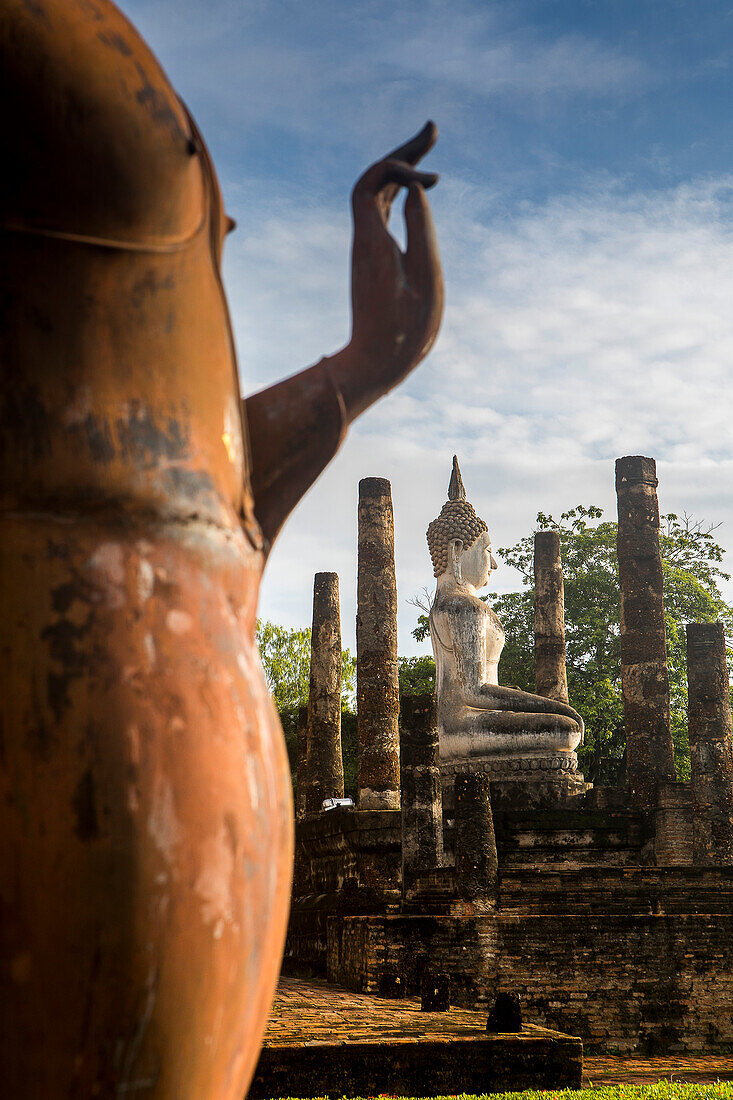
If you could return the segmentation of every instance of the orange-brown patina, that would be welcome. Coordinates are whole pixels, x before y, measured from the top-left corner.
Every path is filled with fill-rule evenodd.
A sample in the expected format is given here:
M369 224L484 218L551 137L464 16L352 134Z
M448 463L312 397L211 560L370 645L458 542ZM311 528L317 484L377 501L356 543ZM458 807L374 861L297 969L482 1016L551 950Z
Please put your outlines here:
M334 452L350 420L411 369L435 339L443 301L425 189L435 179L410 167L435 140L432 129L365 174L355 190L354 335L342 353L242 403L219 264L227 223L211 161L191 119L146 45L109 0L5 0L0 11L0 84L6 107L6 162L0 183L0 359L3 379L0 409L0 605L2 620L0 779L0 999L7 1009L0 1032L0 1077L5 1095L17 1098L153 1097L157 1100L241 1100L252 1072L278 972L286 921L292 855L290 786L281 730L261 672L254 640L257 593L266 554L285 517ZM385 232L389 203L400 184L409 186L407 215L415 248L404 257ZM381 271L378 293L367 285Z

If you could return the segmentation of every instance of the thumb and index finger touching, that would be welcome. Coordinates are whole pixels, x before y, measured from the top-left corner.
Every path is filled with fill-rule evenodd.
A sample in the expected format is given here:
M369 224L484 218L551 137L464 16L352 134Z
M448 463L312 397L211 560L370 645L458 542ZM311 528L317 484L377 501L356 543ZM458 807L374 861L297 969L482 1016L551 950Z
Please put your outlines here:
M425 211L429 215L429 210L423 191L430 188L438 181L438 174L418 170L414 166L432 147L437 139L437 127L430 120L418 134L367 169L357 182L352 193L352 204L356 230L363 229L367 232L378 231L380 226L376 224L378 219L382 229L386 228L391 205L400 188L405 187L411 192L422 192L422 203L414 199L406 205L406 216L410 233L410 220L414 223ZM413 206L413 218L408 217L408 204Z
M413 167L430 151L437 141L438 131L436 124L430 119L417 134L388 154L385 160L401 162ZM426 173L418 172L415 177L425 177L417 180L426 188L432 187L438 180L438 175L434 173ZM400 183L396 181L386 187L385 201L389 204L394 200L399 189Z

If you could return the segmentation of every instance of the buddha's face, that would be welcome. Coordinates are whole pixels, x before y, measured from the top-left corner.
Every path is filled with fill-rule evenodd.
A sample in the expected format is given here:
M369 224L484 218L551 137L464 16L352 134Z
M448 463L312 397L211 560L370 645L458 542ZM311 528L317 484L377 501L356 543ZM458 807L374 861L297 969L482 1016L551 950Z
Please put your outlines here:
M491 572L497 568L497 564L492 554L489 532L482 532L473 544L468 548L463 550L460 555L460 565L462 581L478 589L485 587L488 582Z

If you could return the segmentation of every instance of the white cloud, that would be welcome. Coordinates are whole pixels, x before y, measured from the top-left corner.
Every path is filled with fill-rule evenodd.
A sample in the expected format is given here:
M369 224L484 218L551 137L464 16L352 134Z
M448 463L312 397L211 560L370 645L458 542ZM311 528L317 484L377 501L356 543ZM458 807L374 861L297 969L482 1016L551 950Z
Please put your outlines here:
M613 458L642 452L658 459L661 507L724 523L718 538L733 547L731 400L728 388L733 345L733 188L730 180L703 181L653 195L630 195L611 188L558 198L509 218L462 181L444 180L435 193L436 219L446 269L447 307L443 332L432 355L405 384L359 421L339 456L294 515L274 551L263 590L262 613L281 622L308 623L313 572L329 568L340 572L344 641L353 646L357 483L363 476L389 476L395 500L402 653L415 649L409 633L417 614L405 601L432 579L423 533L445 498L452 452L459 454L469 497L489 523L495 545L508 545L531 529L537 510L558 512L577 503L598 503L614 516ZM348 227L345 216L326 209L302 209L272 200L259 227L230 259L233 308L244 338L243 375L265 383L336 349L346 336ZM495 577L497 588L514 588L518 579L503 568Z
M517 111L544 109L545 102L573 96L625 98L654 79L640 58L578 33L561 33L543 38L518 22L519 14L513 4L478 4L462 0L433 0L425 4L373 2L353 5L324 0L306 5L282 0L123 0L123 7L155 49L194 113L205 119L208 136L223 149L243 148L253 135L269 131L311 141L319 156L330 159L346 145L358 149L381 147L386 119L392 134L408 133L430 113L457 138L476 130L476 118L466 104L467 95L479 111L497 97L510 97Z
M444 8L437 19L432 12L427 13L422 27L398 47L393 46L386 56L405 70L420 73L429 72L433 79L482 97L511 94L522 98L552 94L624 95L650 78L646 66L639 60L578 34L560 36L554 39L541 40L525 29L502 30L490 9L448 10Z
M667 192L629 194L609 183L552 198L544 204L506 205L491 183L478 187L459 173L445 175L432 197L446 273L447 308L444 328L433 353L408 382L360 421L339 456L292 518L272 556L262 595L262 613L279 621L302 625L310 620L313 572L335 568L341 575L344 639L353 646L357 484L360 476L389 476L395 498L402 652L410 652L415 611L404 602L432 578L423 532L445 498L451 454L459 452L469 495L489 523L496 546L509 544L530 530L537 509L556 513L579 502L600 504L614 515L613 458L641 452L658 458L661 507L724 523L719 539L733 548L729 368L733 355L733 246L731 180L697 181ZM474 173L485 163L496 103L509 114L547 109L570 128L576 119L566 104L614 103L665 78L635 57L578 33L541 38L521 23L523 5L427 0L422 5L366 0L358 5L261 0L122 0L123 7L140 26L223 157L224 192L241 229L228 243L226 273L246 389L262 386L337 349L348 336L348 194L329 206L323 180L339 186L349 163L364 168L360 149L379 153L384 131L399 137L432 113L445 128L458 163ZM528 149L527 156L552 168L561 148L550 135L546 149ZM499 181L518 169L505 151L491 167ZM234 180L235 161L248 151L249 179ZM496 587L511 587L517 580L502 568ZM307 199L311 175L320 185ZM499 126L499 139L516 136Z

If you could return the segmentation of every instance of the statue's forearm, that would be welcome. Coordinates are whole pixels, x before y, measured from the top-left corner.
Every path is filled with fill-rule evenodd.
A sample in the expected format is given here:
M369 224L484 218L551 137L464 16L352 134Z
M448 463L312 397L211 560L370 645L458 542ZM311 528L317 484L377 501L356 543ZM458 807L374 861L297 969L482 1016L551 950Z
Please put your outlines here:
M396 367L391 367L391 356L383 354L373 355L367 347L361 348L349 343L343 349L327 360L327 367L335 388L338 392L342 401L347 425L403 380ZM399 361L399 343L395 343L394 360Z
M430 210L424 191L438 180L434 173L423 173L414 167L436 141L437 128L429 122L418 135L366 170L356 183L352 196L354 231L352 254L352 336L345 348L310 368L244 401L244 415L249 427L252 485L255 513L269 547L290 512L337 450L348 424L402 380L428 352L439 330L443 301L442 277ZM407 189L405 209L407 248L404 254L386 229L390 206L402 186Z
M289 514L336 452L345 435L348 420L342 397L331 376L329 360L325 359L313 366L243 400L243 411L249 434L251 480L257 518L269 547Z
M489 684L482 684L476 694L481 708L532 713L553 713L572 718L583 730L583 722L581 716L571 707L564 703L518 689Z
M376 370L366 351L357 351L350 344L332 356L325 357L315 365L245 399L243 410L249 433L251 480L257 518L269 547L288 516L337 451L351 422L400 380L387 372Z

